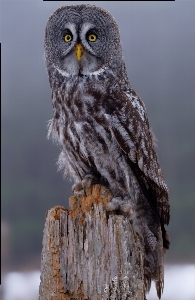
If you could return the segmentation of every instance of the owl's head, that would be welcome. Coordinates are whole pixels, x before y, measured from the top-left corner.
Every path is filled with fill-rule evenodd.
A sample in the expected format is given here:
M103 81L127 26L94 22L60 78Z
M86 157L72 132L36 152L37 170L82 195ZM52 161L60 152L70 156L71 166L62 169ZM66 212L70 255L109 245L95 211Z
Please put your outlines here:
M118 27L112 16L106 11L97 7L89 5L78 5L74 6L66 6L60 8L52 14L47 23L45 37L45 55L47 64L51 65L60 72L63 76L76 75L87 75L100 73L114 61L120 52L120 42Z

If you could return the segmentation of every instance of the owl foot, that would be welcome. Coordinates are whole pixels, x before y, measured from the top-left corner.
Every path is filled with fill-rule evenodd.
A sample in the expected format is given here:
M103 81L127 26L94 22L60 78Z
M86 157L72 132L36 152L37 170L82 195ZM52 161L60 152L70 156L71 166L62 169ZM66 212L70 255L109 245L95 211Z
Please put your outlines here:
M82 181L82 185L84 189L88 188L93 185L100 183L100 182L97 177L91 174L89 174L85 176Z
M99 184L100 182L97 177L91 174L89 174L85 176L82 181L73 185L72 188L73 193L79 195L79 194L82 195L86 195L86 194L85 190L91 186L95 184Z
M82 182L78 182L80 183L76 183L72 186L72 190L75 195L85 195L85 192L82 185Z
M110 212L116 211L123 214L129 215L130 219L133 219L134 215L134 211L131 204L128 202L121 199L123 198L119 197L114 197L107 205L107 211Z

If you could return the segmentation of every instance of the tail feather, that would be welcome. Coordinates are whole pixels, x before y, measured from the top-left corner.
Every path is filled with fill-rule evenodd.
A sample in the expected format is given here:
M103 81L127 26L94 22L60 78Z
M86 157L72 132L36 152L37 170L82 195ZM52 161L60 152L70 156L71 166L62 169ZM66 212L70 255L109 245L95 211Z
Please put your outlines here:
M162 295L164 287L164 279L160 278L162 279L156 280L155 284L156 286L157 294L159 298L160 299Z
M145 292L148 293L149 293L151 286L151 274L149 266L148 267L146 266L148 263L145 259L144 266L145 264L144 269L144 280Z

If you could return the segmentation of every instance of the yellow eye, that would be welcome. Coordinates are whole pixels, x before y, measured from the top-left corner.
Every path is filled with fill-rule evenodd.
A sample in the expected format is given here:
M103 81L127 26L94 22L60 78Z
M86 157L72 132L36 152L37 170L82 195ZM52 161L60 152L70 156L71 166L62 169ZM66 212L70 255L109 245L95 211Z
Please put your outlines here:
M67 42L67 43L71 41L72 40L72 36L70 34L66 34L64 37L65 42Z
M87 41L94 42L95 42L97 38L96 34L92 33L93 34L89 34L87 38L89 40Z

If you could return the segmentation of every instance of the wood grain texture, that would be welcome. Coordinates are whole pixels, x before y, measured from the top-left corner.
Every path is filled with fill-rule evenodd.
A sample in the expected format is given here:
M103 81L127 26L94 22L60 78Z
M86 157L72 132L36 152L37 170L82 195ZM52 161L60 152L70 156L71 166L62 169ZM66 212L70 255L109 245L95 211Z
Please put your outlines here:
M104 187L99 185L95 185L86 189L85 194L75 195L70 198L70 209L67 210L59 205L49 210L46 217L43 240L43 245L41 267L41 279L39 296L39 300L87 299L92 300L128 299L135 300L145 300L144 285L143 262L143 249L138 236L135 232L129 218L125 215L118 214L114 212L108 214L105 208L107 203L111 200L112 194Z

